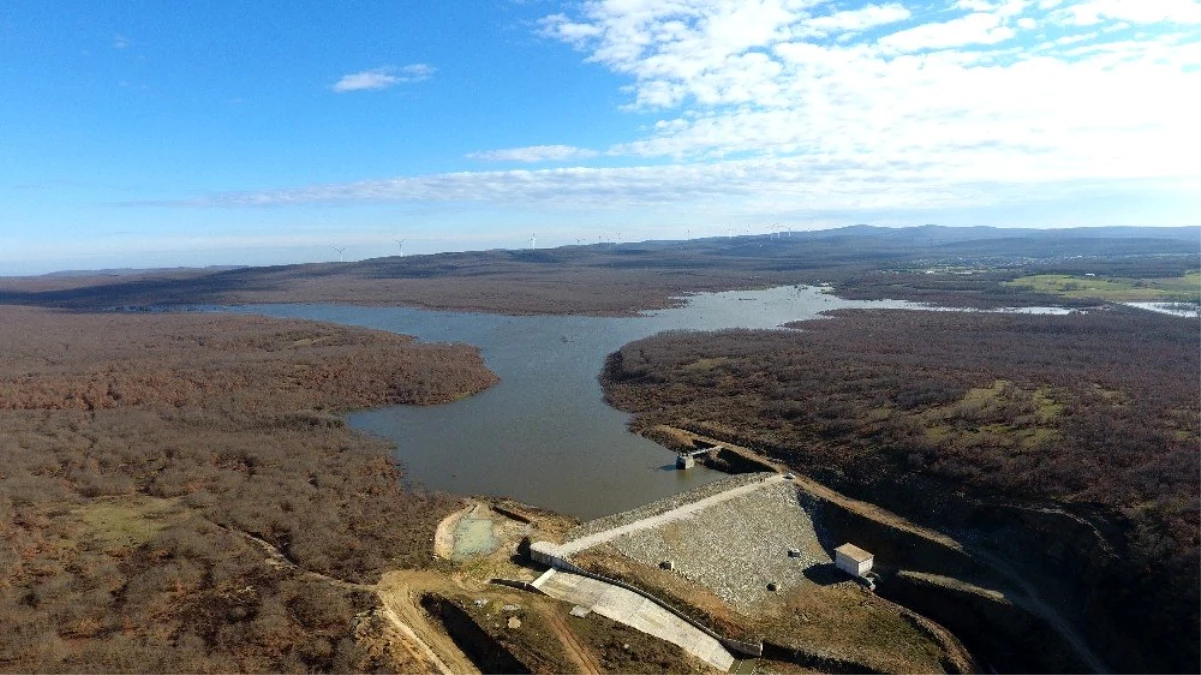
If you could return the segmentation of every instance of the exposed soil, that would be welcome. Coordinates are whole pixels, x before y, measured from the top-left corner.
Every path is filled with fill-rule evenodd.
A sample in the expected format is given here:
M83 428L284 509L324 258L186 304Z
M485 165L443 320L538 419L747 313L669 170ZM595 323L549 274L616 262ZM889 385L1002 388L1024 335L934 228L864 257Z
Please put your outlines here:
M460 592L461 588L443 574L428 572L394 571L385 574L378 585L377 591L386 615L420 648L423 655L443 673L480 673L476 665L442 627L432 624L429 615L421 606L421 599L428 594Z
M598 675L605 672L590 650L582 644L568 625L561 614L563 606L542 605L542 610L548 624L562 643L566 655L582 675Z

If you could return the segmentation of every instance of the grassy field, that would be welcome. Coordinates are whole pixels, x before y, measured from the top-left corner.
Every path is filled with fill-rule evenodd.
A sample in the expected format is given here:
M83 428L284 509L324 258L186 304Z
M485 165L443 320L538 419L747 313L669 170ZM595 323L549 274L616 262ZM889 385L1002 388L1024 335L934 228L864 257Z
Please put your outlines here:
M1074 275L1052 274L1025 276L1006 283L1004 285L1043 293L1054 294L1074 299L1099 299L1117 302L1182 302L1201 303L1201 272L1190 272L1179 277L1159 278L1148 278L1094 277Z

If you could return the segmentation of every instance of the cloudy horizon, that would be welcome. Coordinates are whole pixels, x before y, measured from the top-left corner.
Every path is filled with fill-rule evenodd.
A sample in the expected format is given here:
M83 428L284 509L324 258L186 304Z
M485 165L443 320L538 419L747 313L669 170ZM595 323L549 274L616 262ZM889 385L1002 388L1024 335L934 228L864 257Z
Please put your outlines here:
M951 0L935 2L844 2L813 0L592 0L576 3L509 3L473 13L459 8L438 15L370 4L340 9L326 48L312 46L320 25L301 15L279 19L289 31L277 43L253 42L254 20L241 29L149 11L135 17L93 8L53 42L38 30L55 8L24 8L5 21L12 39L0 75L18 100L0 115L0 144L12 151L0 174L7 207L0 229L0 275L80 266L139 266L137 260L248 264L308 261L342 245L357 258L387 255L405 238L411 252L521 246L536 229L547 246L619 236L628 240L831 227L856 223L1069 227L1087 225L1196 225L1201 219L1201 3L1194 0ZM72 74L81 68L92 77L82 87Z

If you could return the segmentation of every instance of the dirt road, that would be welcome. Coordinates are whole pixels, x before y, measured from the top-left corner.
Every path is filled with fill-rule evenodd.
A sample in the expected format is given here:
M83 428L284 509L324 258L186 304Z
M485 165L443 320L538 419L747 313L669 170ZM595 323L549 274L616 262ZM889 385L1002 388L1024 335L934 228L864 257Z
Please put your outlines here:
M579 668L578 672L587 675L599 675L604 672L600 664L588 648L581 644L562 616L562 605L544 605L539 605L539 609L547 620L547 624L559 639L563 646L566 656Z
M1083 662L1097 673L1109 672L1107 667L1092 650L1074 626L1054 608L1041 599L1036 589L1008 563L987 551L963 544L946 535L913 523L897 514L870 503L850 498L807 477L794 473L793 483L811 495L836 504L849 511L948 548L965 553L988 565L1021 593L1009 598L1012 602L1044 620L1071 645ZM714 445L719 445L746 458L773 468L778 472L785 473L793 471L784 464L773 461L750 449L669 426L662 426L655 429L687 441L699 440Z
M431 625L425 612L417 604L419 595L432 591L444 592L462 590L451 578L439 573L410 570L399 570L385 573L378 584L371 585L349 582L299 567L268 542L247 532L224 528L246 539L264 551L269 565L290 570L303 576L347 590L375 592L382 605L380 614L402 637L398 646L416 661L443 675L464 674L476 675L480 671L441 628Z

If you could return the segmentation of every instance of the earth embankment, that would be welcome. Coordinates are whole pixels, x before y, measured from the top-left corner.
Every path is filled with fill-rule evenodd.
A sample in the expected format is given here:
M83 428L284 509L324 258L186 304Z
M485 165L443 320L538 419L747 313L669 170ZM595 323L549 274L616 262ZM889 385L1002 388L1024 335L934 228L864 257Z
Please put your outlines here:
M833 320L803 322L797 331L733 331L662 335L631 343L609 358L602 380L609 402L636 415L633 428L647 431L663 424L699 432L715 442L740 444L864 502L875 503L965 543L985 571L1006 568L1025 584L1115 669L1135 671L1190 671L1198 668L1199 584L1196 449L1201 433L1196 384L1201 375L1195 322L1117 308L1082 315L1056 316L899 311L839 311ZM894 545L884 535L872 542L912 569L956 576L973 570L921 567L933 558L925 552ZM986 587L1006 584L986 576L974 577Z

